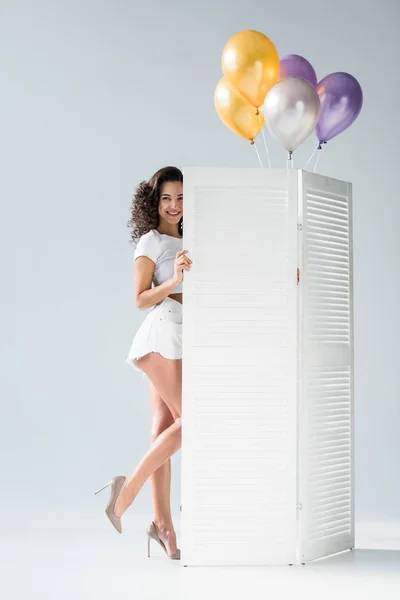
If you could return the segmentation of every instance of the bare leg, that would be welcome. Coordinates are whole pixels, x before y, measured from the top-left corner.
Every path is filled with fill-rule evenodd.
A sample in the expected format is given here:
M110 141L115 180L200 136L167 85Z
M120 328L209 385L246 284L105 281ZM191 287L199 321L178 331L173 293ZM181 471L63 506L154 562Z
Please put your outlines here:
M157 437L131 476L127 477L115 505L114 511L117 516L121 516L134 500L145 482L150 476L155 471L169 459L181 447L181 408L182 374L182 360L168 360L155 353L151 353L140 359L139 366L147 376L168 407L175 421Z
M170 500L171 478L171 459L169 459L151 474L150 478L154 510L154 520L161 538L165 544L170 554L176 553L177 548L176 535L174 529L171 513ZM175 422L169 409L151 382L150 382L150 400L152 415L151 441L153 444L159 435Z
M150 478L154 510L154 519L157 525L160 523L171 523L170 497L171 477L171 460L169 459L154 472L153 472ZM155 387L150 382L150 400L152 415L151 442L153 444L159 435L175 422L168 407L158 393Z

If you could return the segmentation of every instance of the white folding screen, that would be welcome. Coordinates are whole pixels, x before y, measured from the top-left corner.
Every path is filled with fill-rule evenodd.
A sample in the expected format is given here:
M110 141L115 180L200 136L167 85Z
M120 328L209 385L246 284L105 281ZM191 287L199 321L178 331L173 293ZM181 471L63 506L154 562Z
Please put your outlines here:
M301 389L299 400L300 416L299 441L300 549L300 560L304 562L354 547L353 438L353 372L352 221L351 184L314 174L299 172L299 220L302 226L299 233L301 270L301 331L299 352Z
M184 245L193 260L192 272L185 274L183 318L183 434L182 457L182 565L251 565L290 564L315 558L326 546L325 535L331 525L341 527L347 508L344 496L335 504L342 479L331 481L322 463L322 471L327 488L312 487L312 478L318 476L320 446L308 445L317 433L319 418L327 419L326 427L342 418L344 405L335 405L332 412L325 405L321 414L304 399L314 385L327 398L325 387L332 376L337 377L340 392L346 379L345 362L337 344L317 365L312 357L315 346L307 346L305 339L324 333L317 327L324 310L318 312L317 299L312 290L313 273L308 279L309 287L303 287L303 272L297 286L297 267L304 269L313 254L304 250L304 232L300 226L314 228L312 209L302 214L302 199L307 199L307 174L289 170L237 169L198 169L185 169L184 185L185 205ZM344 458L353 456L340 446L344 433L340 426L326 433L328 442L339 435L340 457L330 445L324 458L331 459L331 449L335 466L344 464ZM318 502L312 510L306 510L308 493L314 500L332 491L332 510L325 513ZM308 320L301 316L305 307L313 307ZM326 320L328 333L335 321ZM336 222L329 221L336 233Z
M184 283L183 336L184 371L183 379L182 518L182 564L253 564L289 563L295 561L296 518L296 234L297 215L295 205L289 206L288 178L285 172L256 170L186 169L185 174L185 207L184 246L189 248L194 267Z

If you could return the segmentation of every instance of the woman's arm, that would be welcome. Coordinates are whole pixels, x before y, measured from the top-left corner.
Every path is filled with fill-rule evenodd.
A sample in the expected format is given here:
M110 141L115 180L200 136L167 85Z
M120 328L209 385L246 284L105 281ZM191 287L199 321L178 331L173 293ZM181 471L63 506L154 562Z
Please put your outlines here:
M157 304L162 301L173 292L182 281L183 277L183 271L190 269L191 260L185 256L188 250L182 250L176 254L174 269L174 275L159 286L151 287L154 272L155 264L151 259L146 256L140 256L135 261L135 302L137 307L141 310L145 310Z

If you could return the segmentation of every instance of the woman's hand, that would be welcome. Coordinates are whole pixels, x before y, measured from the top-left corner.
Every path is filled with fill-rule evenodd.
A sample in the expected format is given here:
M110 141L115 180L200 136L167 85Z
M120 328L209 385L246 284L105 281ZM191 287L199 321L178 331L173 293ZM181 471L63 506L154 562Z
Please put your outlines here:
M185 255L188 253L188 250L180 250L176 255L174 263L174 272L173 279L174 283L178 286L182 282L183 278L183 271L185 270L189 271L193 262Z

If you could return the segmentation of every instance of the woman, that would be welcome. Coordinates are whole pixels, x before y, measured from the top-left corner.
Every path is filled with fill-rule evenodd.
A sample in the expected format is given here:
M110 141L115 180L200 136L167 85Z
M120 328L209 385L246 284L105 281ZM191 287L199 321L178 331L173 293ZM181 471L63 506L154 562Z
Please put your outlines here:
M146 480L151 476L151 482L155 516L147 531L149 556L150 552L150 539L157 540L169 558L180 559L170 510L171 456L181 447L181 400L182 366L181 332L182 326L182 283L184 270L190 270L192 262L187 255L188 250L182 250L183 178L181 171L174 167L167 167L160 170L147 182L140 184L133 199L130 222L133 240L138 241L134 256L135 262L135 298L137 307L142 310L151 309L134 338L128 357L127 362L144 373L150 381L150 395L152 418L151 447L130 477L116 476L99 491L110 485L111 491L106 513L114 527L121 533L121 517L134 500Z

